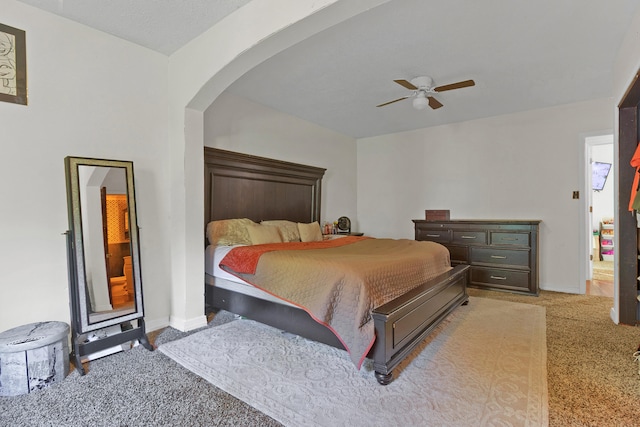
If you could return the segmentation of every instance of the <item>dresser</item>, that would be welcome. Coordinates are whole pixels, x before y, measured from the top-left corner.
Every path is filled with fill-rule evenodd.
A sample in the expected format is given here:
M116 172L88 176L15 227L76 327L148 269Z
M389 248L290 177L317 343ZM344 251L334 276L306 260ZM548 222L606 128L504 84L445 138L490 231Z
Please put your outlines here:
M415 240L440 242L450 250L452 265L463 264L470 264L469 286L481 288L537 295L539 291L538 258L538 231L541 220L447 220L437 221L413 220L415 228Z

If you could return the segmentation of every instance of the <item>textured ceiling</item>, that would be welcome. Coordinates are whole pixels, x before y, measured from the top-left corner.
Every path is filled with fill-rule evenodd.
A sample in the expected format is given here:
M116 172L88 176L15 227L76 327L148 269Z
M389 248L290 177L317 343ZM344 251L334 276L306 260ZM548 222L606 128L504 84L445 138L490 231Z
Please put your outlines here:
M252 0L51 0L18 0L22 2L86 25L167 55L171 54L214 25L226 16Z
M354 137L366 137L612 96L612 69L618 49L640 4L640 0L450 0L444 1L394 0L320 33L271 58L239 78L227 91L234 94ZM169 54L248 1L90 0L20 0L26 3L66 17L158 51ZM376 109L378 104L411 94L395 83L393 79L410 79L420 75L431 76L437 86L473 78L477 86L437 94L436 98L445 106L437 110L414 110L409 99Z

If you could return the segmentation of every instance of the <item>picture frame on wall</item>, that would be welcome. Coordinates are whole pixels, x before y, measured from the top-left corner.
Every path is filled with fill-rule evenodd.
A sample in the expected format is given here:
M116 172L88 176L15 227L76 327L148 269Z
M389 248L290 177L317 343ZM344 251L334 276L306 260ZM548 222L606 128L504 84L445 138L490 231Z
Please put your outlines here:
M25 31L6 25L0 23L0 101L13 103L27 105L27 83L26 60L26 50Z

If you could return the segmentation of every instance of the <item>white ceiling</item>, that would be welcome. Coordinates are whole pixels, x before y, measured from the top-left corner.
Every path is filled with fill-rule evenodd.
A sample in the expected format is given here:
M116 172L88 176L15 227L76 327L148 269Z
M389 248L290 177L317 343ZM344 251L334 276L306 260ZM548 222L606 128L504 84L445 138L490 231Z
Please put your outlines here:
M167 55L171 54L233 12L252 0L85 0L17 0L22 2L143 46Z
M231 93L354 137L366 137L612 96L612 68L619 47L634 15L640 9L640 0L429 0L394 0L321 33L269 59L240 78L227 90ZM79 22L168 55L250 0L191 0L187 2L174 0L21 0L26 3ZM408 95L410 91L394 83L394 79L409 79L428 74L437 86L472 78L477 86L437 94L436 98L445 106L437 110L414 110L409 99L376 109L378 104Z

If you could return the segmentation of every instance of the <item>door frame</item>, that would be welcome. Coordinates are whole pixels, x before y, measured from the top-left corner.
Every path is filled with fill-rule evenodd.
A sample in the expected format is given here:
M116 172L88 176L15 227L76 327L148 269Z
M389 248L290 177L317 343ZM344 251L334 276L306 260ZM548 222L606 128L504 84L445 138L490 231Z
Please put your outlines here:
M613 143L615 151L615 143L613 130L603 130L600 131L582 134L580 137L580 145L581 159L579 171L582 183L581 214L580 222L582 230L580 234L580 275L579 294L586 294L586 281L591 279L592 263L590 257L592 253L591 248L591 239L593 238L590 207L592 203L591 174L591 146ZM615 152L614 153L614 164L611 169L616 169L615 160ZM614 300L616 290L614 284ZM609 173L614 174L613 170Z

